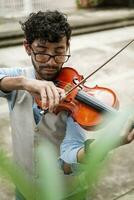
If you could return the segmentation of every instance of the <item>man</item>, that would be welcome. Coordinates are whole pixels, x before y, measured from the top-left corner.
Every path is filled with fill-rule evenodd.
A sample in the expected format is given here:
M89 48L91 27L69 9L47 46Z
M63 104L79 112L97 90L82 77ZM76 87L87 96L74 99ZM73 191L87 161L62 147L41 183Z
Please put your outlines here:
M59 147L64 137L66 131L67 135L69 135L71 130L71 134L78 132L77 139L67 141L69 148L67 152L64 145L62 145L62 154L60 160L61 165L64 170L64 164L63 160L70 164L72 164L69 173L73 171L73 164L77 164L77 152L83 147L85 138L82 128L74 122L72 118L67 116L66 112L60 112L57 116L52 113L55 106L58 105L60 100L65 97L65 91L62 89L54 85L53 81L60 71L64 63L67 62L70 56L69 45L70 47L71 28L65 15L57 11L51 11L31 13L26 21L21 23L22 29L25 35L24 46L27 53L30 56L33 67L25 69L19 68L0 68L0 96L7 98L10 112L11 120L14 155L17 164L19 165L32 176L36 177L34 169L36 168L36 160L34 152L38 143L40 142L42 137L46 138L55 145ZM42 102L42 108L45 109L47 102L49 112L44 115L41 115L38 106L34 100L34 96L40 98ZM17 200L25 199L22 195L17 192Z
M27 172L36 179L36 167L37 159L34 153L34 151L42 139L42 137L52 142L55 146L59 147L62 141L61 149L60 162L65 174L69 174L75 172L75 168L77 168L77 163L82 161L85 154L84 147L85 135L83 129L64 111L56 115L53 112L54 107L59 104L60 100L65 97L65 91L54 84L53 81L60 71L64 63L68 61L70 54L69 48L70 46L71 28L65 15L57 11L49 11L43 12L31 13L25 22L20 22L25 35L24 46L27 53L30 56L33 67L24 69L20 68L7 68L9 69L1 68L0 71L0 96L7 98L10 111L12 131L14 155L16 162ZM44 115L40 114L40 109L36 103L34 97L41 99L43 109L46 109L46 104L48 104L48 112ZM17 200L24 200L23 196L17 192Z

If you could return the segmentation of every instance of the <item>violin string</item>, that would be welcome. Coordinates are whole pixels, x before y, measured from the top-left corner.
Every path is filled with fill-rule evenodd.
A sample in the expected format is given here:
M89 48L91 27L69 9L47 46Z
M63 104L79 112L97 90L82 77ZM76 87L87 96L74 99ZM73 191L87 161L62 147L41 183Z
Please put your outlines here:
M129 42L122 48L116 53L105 62L103 64L90 74L84 78L76 85L69 90L66 94L67 95L68 95L75 89L83 83L90 77L98 71L107 64L119 54L133 42L134 42L134 39L133 39Z
M68 83L64 81L58 81L58 83L56 83L57 85L62 84L63 85Z
M66 82L62 82L64 83L60 82L62 83L56 84L56 86L65 87L67 85L73 86L71 85L73 84Z
M68 82L62 81L58 81L56 85L57 86L61 87L65 89L66 87L66 91L68 86L68 90L70 90L72 86L72 84Z
M75 86L74 85L68 82L62 81L57 81L59 82L55 85L62 88L65 90L65 95L69 94L68 93L68 91L71 91L69 90L73 87L71 86Z

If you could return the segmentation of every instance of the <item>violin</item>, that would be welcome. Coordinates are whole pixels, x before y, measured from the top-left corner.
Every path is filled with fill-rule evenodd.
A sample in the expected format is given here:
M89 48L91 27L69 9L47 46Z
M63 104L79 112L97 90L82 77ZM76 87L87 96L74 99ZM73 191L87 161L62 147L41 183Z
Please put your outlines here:
M61 101L55 108L54 112L57 114L59 112L64 110L68 112L77 123L81 125L84 129L89 130L90 130L99 125L103 123L104 119L104 117L103 113L105 113L116 114L119 107L119 103L116 95L111 89L103 87L96 86L92 88L88 87L84 85L85 81L103 67L108 63L120 53L128 46L133 42L134 42L134 39L128 43L121 49L105 62L93 72L90 74L85 78L81 75L74 69L70 67L65 67L61 69L61 71L55 80L55 85L65 90L66 94L66 98L62 100ZM34 98L37 104L41 109L42 107L42 102L38 98ZM48 110L47 107L46 110Z
M71 87L72 88L78 84L82 79L83 81L83 76L78 73L74 68L68 67L64 67L56 78L54 82L56 86L61 88L65 90L66 94L66 98L63 100L61 100L60 104L55 107L54 112L56 114L63 110L67 111L72 118L85 129L88 130L93 128L102 123L104 119L102 113L106 112L110 113L114 113L116 108L117 110L119 106L119 103L115 94L111 89L103 87L96 86L92 88L88 87L83 84L82 84L69 93L68 93ZM41 101L37 98L34 98L37 104L41 109Z

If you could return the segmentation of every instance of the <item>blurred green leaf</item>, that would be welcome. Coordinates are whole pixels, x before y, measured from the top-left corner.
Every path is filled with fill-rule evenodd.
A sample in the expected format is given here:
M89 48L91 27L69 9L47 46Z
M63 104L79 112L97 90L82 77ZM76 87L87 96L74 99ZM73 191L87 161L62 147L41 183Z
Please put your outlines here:
M86 187L91 193L92 191L92 185L96 182L100 175L102 167L106 167L108 166L102 166L102 162L107 155L111 150L124 144L126 138L131 126L132 126L131 122L134 120L134 111L133 106L130 106L130 107L117 113L117 115L112 117L111 116L107 116L111 122L103 129L99 129L98 136L95 141L91 144L89 148L89 152L87 154L85 161L85 166L84 173L80 174L80 178L82 185L84 191Z
M101 174L101 169L108 166L102 164L102 162L105 158L107 156L108 152L124 143L127 134L131 126L131 124L134 118L134 110L132 105L131 107L125 110L118 112L118 114L112 118L110 115L105 117L111 121L105 128L99 130L98 136L94 142L90 146L89 151L85 160L85 164L79 169L81 172L76 181L75 181L70 184L71 192L67 194L66 193L65 179L62 171L60 171L57 161L57 155L56 150L53 145L49 142L43 141L41 143L38 147L35 155L38 163L36 170L37 182L33 183L28 175L19 167L9 159L6 155L4 151L0 150L0 175L5 177L10 180L15 184L17 188L23 195L27 200L33 200L36 194L38 200L77 200L83 200L87 193L92 193L92 186L98 179ZM73 186L76 185L76 187Z
M20 167L19 167L8 158L3 150L0 150L0 173L1 175L6 177L7 179L12 181L20 192L24 195L24 197L28 200L34 199L34 193L31 193L31 191L34 191L34 186L33 184L28 177L25 172L22 171Z
M63 172L59 170L59 167L57 161L57 157L56 150L53 145L49 142L44 141L39 147L38 146L36 157L37 155L38 161L38 167L37 171L39 178L39 187L38 200L45 200L43 199L52 200L58 200L63 199L64 193L64 179L62 173Z

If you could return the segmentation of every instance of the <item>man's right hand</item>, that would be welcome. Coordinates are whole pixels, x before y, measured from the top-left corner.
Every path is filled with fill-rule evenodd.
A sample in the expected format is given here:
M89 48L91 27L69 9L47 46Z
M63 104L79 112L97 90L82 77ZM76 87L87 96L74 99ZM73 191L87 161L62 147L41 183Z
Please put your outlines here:
M45 109L46 107L46 105L48 105L49 111L52 112L55 106L59 104L60 100L65 97L65 92L64 90L60 88L55 86L53 82L49 81L41 80L29 79L25 79L24 84L24 90L26 90L32 94L34 96L39 97L42 103L42 109Z

